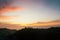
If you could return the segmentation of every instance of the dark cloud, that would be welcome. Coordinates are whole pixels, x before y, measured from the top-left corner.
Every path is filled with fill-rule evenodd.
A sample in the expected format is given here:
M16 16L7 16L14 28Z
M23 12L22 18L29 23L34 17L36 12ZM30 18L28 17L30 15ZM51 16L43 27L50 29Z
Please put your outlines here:
M0 0L0 9L2 9L7 6L9 6L12 1L13 0Z

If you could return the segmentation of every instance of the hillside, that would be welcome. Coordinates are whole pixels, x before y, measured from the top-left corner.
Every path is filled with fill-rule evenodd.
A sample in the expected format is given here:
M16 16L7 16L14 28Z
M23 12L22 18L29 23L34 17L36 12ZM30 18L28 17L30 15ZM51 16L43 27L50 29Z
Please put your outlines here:
M14 34L16 31L17 30L12 30L4 28L0 28L0 40L4 40L6 36Z
M60 27L51 27L53 28L45 29L38 29L26 28L18 31L12 35L8 36L7 36L6 40L60 40Z

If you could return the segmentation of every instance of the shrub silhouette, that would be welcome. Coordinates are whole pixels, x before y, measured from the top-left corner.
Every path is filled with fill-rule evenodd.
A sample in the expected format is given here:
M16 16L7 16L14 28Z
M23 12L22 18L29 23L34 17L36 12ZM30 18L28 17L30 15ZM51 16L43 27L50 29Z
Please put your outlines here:
M52 27L54 28L44 29L39 29L27 28L20 30L19 30L15 33L12 35L7 36L6 40L60 40L60 27L54 27L56 28Z
M0 28L0 40L5 40L5 37L9 35L13 34L17 31L16 30L12 30L4 28Z

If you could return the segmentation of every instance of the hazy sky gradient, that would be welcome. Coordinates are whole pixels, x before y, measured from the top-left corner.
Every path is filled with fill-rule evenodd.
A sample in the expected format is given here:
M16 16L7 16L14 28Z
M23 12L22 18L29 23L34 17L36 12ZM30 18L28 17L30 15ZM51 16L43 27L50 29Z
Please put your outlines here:
M60 20L60 0L0 0L0 22L10 22L10 23L16 23L16 24L28 24L28 23L34 23L34 22L48 22L48 21L53 21L53 20ZM12 9L14 9L15 10L15 8L19 8L16 11L13 11ZM9 11L5 11L6 10L6 8L9 8L7 10L9 10ZM3 19L5 19L3 20ZM5 10L4 9L5 9ZM12 10L12 11L11 10Z

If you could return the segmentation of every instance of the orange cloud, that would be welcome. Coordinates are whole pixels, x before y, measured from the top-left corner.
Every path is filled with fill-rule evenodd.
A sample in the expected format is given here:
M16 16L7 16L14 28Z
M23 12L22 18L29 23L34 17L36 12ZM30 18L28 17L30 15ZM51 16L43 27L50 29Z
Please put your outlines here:
M2 13L10 11L15 11L19 9L20 9L21 11L22 7L6 7L0 10L0 14L4 14Z
M5 14L5 12L14 12L18 10L22 10L24 8L20 7L4 7L4 8L0 10L0 18L1 20L5 19L3 20L13 18L16 16L6 16L2 14Z
M0 28L4 28L13 29L17 29L17 30L27 27L29 27L36 28L34 27L39 28L44 28L42 27L47 28L55 26L58 27L56 26L60 26L60 21L56 21L54 22L42 22L34 23L29 25L23 26L22 24L22 26L19 24L14 24L4 23L0 23Z
M5 20L12 18L16 18L13 16L0 16L0 20L4 20L7 19Z
M27 25L30 26L44 26L42 27L47 26L60 26L60 21L54 21L50 22L40 22L29 24Z

